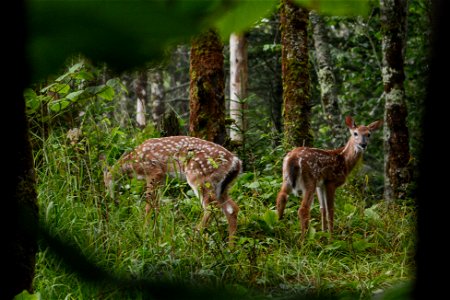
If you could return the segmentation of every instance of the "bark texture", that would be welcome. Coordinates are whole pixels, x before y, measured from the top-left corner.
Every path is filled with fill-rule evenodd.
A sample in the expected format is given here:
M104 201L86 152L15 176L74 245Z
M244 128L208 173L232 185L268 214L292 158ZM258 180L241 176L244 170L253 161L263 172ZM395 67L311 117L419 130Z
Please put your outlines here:
M230 117L233 122L230 129L230 139L234 142L239 143L243 143L243 133L246 129L245 116L246 103L244 101L247 96L248 84L248 64L247 41L244 34L232 33L230 36Z
M146 70L142 70L137 73L136 78L134 82L134 86L136 97L136 120L137 124L140 128L144 128L147 125L146 118L147 92L147 80L148 78Z
M404 72L404 57L406 38L407 18L407 0L380 0L381 16L381 20L383 63L382 71L385 97L384 132L384 138L385 164L384 168L385 178L384 196L386 200L391 201L395 199L404 199L407 195L407 189L411 178L409 164L410 159L409 140L409 135L407 125L407 114L406 98L404 86L405 75Z
M152 111L152 118L155 125L160 132L162 128L162 124L165 112L165 104L164 99L165 95L164 90L163 74L161 69L155 69L150 72L150 87L151 93L150 95Z
M208 31L193 39L191 46L190 63L190 122L189 127L190 135L211 141L223 145L226 137L225 118L225 99L224 88L225 84L224 75L224 66L223 45L217 33L212 30Z
M315 54L317 65L317 75L321 90L321 100L325 119L331 131L333 137L333 145L328 145L331 147L336 147L345 143L347 131L343 128L341 114L339 106L338 94L329 45L327 29L321 16L316 11L310 11L310 18L313 30L312 35L314 40Z
M296 5L291 0L282 0L280 12L282 47L282 68L283 98L284 138L284 143L287 150L299 146L311 146L313 139L311 132L310 117L311 112L310 97L310 88L309 63L307 30L309 19L307 10Z

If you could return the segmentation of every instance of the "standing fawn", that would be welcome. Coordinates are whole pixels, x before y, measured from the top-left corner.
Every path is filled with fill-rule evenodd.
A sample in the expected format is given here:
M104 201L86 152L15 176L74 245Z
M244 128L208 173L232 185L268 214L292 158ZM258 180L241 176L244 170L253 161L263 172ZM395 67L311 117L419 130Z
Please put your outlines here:
M229 186L241 172L242 164L239 158L220 145L194 137L184 136L170 136L172 137L155 138L147 140L126 155L122 156L116 164L104 171L104 181L111 197L114 198L114 181L123 175L146 181L146 216L151 208L158 208L157 189L162 186L167 175L173 176L177 175L185 179L201 202L204 212L203 217L199 225L199 229L206 227L211 214L209 207L210 203L219 206L227 218L228 223L229 241L234 235L237 228L237 217L239 210L238 206L228 195Z
M350 131L350 137L346 145L343 147L331 150L324 150L315 148L303 147L295 148L286 155L283 161L283 181L281 189L277 196L276 204L279 219L283 218L284 211L289 194L292 193L298 197L300 189L303 196L298 213L298 217L301 224L302 235L301 238L303 240L308 229L310 217L310 210L316 191L319 201L321 214L322 226L323 231L329 231L332 235L334 222L334 204L335 192L337 188L345 183L347 177L360 159L367 146L372 131L382 127L382 120L376 121L367 126L361 125L357 126L351 117L347 115L345 122Z

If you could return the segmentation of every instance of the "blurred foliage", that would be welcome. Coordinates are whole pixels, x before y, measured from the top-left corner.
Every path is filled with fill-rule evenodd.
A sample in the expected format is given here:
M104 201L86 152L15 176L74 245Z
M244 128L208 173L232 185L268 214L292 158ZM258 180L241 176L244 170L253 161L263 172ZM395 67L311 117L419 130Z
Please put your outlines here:
M82 54L99 63L106 63L119 72L161 59L168 46L188 42L190 37L209 27L217 27L223 39L228 39L229 34L234 31L241 31L249 28L275 8L278 1L241 1L237 0L227 1L218 0L198 1L182 0L160 1L136 1L118 0L105 2L96 0L84 1L61 1L27 0L27 7L29 38L28 54L32 65L32 82L37 81L55 72L60 68L67 57L76 54ZM346 1L326 1L298 0L298 3L310 7L315 7L328 13L343 14L365 13L366 0L350 4Z

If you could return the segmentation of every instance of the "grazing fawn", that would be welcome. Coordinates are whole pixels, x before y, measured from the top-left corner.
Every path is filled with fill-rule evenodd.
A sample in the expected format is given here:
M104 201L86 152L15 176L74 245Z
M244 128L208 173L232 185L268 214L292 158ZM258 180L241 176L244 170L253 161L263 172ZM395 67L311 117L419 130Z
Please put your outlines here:
M343 147L331 150L324 150L315 148L303 147L295 148L286 155L283 161L283 180L281 188L277 196L276 204L279 219L283 218L284 211L289 194L292 193L298 197L300 189L303 196L298 213L302 234L301 239L303 240L308 229L310 217L310 210L316 191L319 201L321 214L322 228L323 232L328 230L332 235L334 222L334 206L335 192L337 188L345 183L347 177L359 160L367 146L372 131L381 127L383 122L379 120L372 123L367 126L361 125L357 126L352 117L347 116L345 122L350 131L350 137L346 145Z
M114 200L114 181L123 175L146 181L146 216L152 208L158 209L157 190L165 181L167 175L173 176L177 175L185 179L201 202L204 212L203 217L198 227L200 229L206 227L212 212L208 209L210 204L218 205L226 216L228 222L229 242L235 233L237 228L238 205L228 196L228 190L231 184L241 172L242 168L241 160L225 148L217 144L194 137L184 136L172 136L170 137L154 138L147 140L130 152L122 157L112 168L107 168L104 173L104 181L110 195Z

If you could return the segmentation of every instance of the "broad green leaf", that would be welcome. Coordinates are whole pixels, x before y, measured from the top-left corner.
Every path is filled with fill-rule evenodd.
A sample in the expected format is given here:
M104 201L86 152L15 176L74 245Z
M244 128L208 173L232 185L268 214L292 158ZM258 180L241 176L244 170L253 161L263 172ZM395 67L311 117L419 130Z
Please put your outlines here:
M94 74L91 74L93 73L87 71L81 70L81 71L75 74L74 77L74 78L78 79L89 80L94 80L95 78Z
M76 63L69 68L69 73L74 73L78 71L82 68L84 67L84 62L79 62L77 63Z
M113 88L108 86L104 86L104 88L98 93L96 94L100 97L106 100L113 100L114 96L115 96L115 92Z
M72 65L69 69L69 71L68 71L64 74L60 76L54 81L59 82L60 82L64 80L68 77L71 77L79 71L84 65L82 62Z
M248 184L245 184L246 187L250 189L255 189L260 187L260 183L257 181L255 181Z
M113 99L115 95L115 91L114 90L111 86L104 85L101 85L97 86L86 87L85 91L93 95L99 96L100 97L106 100L111 100Z
M37 98L37 96L34 90L30 88L26 88L24 91L24 97L26 101L32 101Z
M247 0L245 1L234 1L232 8L227 11L217 18L214 24L222 38L222 39L227 40L231 33L236 32L240 33L244 32L251 27L255 25L256 22L269 15L275 8L278 2L275 0L255 1Z
M60 94L65 94L69 92L70 91L70 87L68 84L62 83L53 83L40 90L41 93L45 93L49 91L52 92Z
M40 106L41 101L40 100L34 91L34 90L28 88L24 90L24 96L26 104L27 112L28 113L34 113Z
M369 0L294 0L295 3L306 8L310 10L314 10L321 14L337 16L346 16L367 15L369 12Z
M76 91L68 94L65 98L70 99L68 100L76 101L80 95L84 93L84 90L78 90L80 91Z
M63 110L72 103L72 102L65 98L63 98L50 102L48 105L48 106L50 110L55 112L59 112Z
M119 78L111 78L113 79L109 79L106 83L106 85L118 90L122 92L124 92L128 94L128 90L126 86L123 84Z

